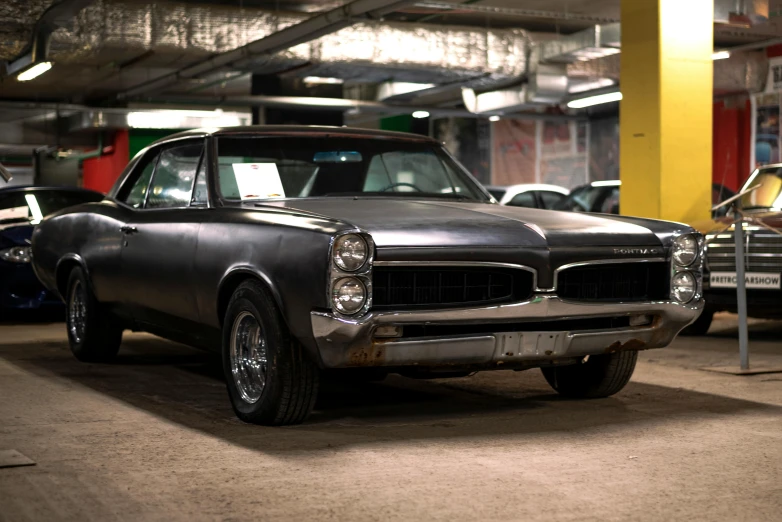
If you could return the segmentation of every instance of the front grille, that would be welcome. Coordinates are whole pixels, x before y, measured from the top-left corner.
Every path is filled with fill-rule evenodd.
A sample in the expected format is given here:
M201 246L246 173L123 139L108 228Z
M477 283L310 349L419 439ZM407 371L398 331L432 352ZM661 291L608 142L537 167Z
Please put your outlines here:
M745 269L748 271L777 273L782 272L782 236L770 231L756 227L750 227L745 232ZM709 241L706 254L707 266L713 272L735 272L735 244L732 230L717 236L706 236Z
M669 295L669 271L667 263L661 262L644 263L640 262L628 262L626 263L587 265L565 269L558 274L556 294L562 299L583 301L643 301L667 299Z
M475 306L506 303L524 300L533 294L533 274L524 270L488 267L388 267L380 266L373 269L373 310L387 310L424 309Z

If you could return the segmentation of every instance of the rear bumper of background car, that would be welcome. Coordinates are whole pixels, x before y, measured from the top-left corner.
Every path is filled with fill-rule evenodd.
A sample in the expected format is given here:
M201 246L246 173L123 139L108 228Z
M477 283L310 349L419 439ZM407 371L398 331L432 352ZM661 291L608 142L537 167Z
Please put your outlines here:
M532 299L521 303L481 308L423 311L370 313L356 320L337 317L329 313L311 312L313 333L322 362L326 368L426 366L432 367L462 365L507 367L542 364L615 351L666 347L683 328L697 319L703 307L703 300L684 305L670 301L638 303L577 303L565 301L553 295L539 295ZM401 326L401 337L379 337L377 329L382 326ZM608 322L621 326L602 327Z

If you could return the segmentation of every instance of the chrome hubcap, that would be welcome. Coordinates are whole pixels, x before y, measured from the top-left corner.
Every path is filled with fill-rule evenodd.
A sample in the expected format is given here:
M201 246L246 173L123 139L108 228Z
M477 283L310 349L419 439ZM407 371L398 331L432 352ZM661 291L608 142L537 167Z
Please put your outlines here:
M70 293L70 297L68 306L69 330L72 338L75 343L80 343L83 339L86 326L86 321L87 313L84 292L81 282L77 280L73 285Z
M244 401L251 404L259 400L265 386L267 375L267 349L266 340L260 325L254 316L249 312L242 312L235 319L232 328L230 347L230 357L231 369L235 385Z

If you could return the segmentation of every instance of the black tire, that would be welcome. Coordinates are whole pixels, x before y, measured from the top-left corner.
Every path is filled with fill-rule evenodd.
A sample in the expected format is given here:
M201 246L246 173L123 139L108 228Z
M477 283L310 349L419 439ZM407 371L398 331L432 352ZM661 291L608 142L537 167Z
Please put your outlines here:
M637 358L637 351L623 351L618 353L589 356L585 362L567 366L541 368L543 374L549 384L561 395L572 398L601 398L611 396L622 390L629 381L635 369Z
M713 320L715 311L704 310L695 322L685 328L680 334L684 336L702 336L707 334Z
M82 268L78 267L72 270L68 280L65 299L66 307L66 325L70 347L72 352L77 359L84 362L108 362L115 358L121 345L123 330L97 300L93 294L85 273Z
M228 305L223 327L223 344L222 348L223 366L229 397L236 415L245 422L266 425L287 425L302 423L311 412L316 400L319 382L319 370L304 347L291 335L273 299L258 281L250 280L241 284L234 293ZM265 340L262 344L254 343L263 353L263 364L256 364L264 373L264 382L262 386L249 389L237 383L243 379L234 376L234 366L232 360L232 340L246 322L254 328L251 316L257 323L259 339ZM237 374L252 370L238 363ZM236 341L237 351L242 341Z

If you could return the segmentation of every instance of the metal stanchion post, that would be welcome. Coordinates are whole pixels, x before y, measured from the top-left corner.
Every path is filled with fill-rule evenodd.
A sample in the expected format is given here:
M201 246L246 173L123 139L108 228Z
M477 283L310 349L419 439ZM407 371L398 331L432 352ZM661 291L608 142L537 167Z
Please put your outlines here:
M738 325L739 333L740 363L741 370L749 370L747 310L745 268L744 237L744 221L740 221L735 224L734 230L735 246L737 297L737 304L739 319Z

